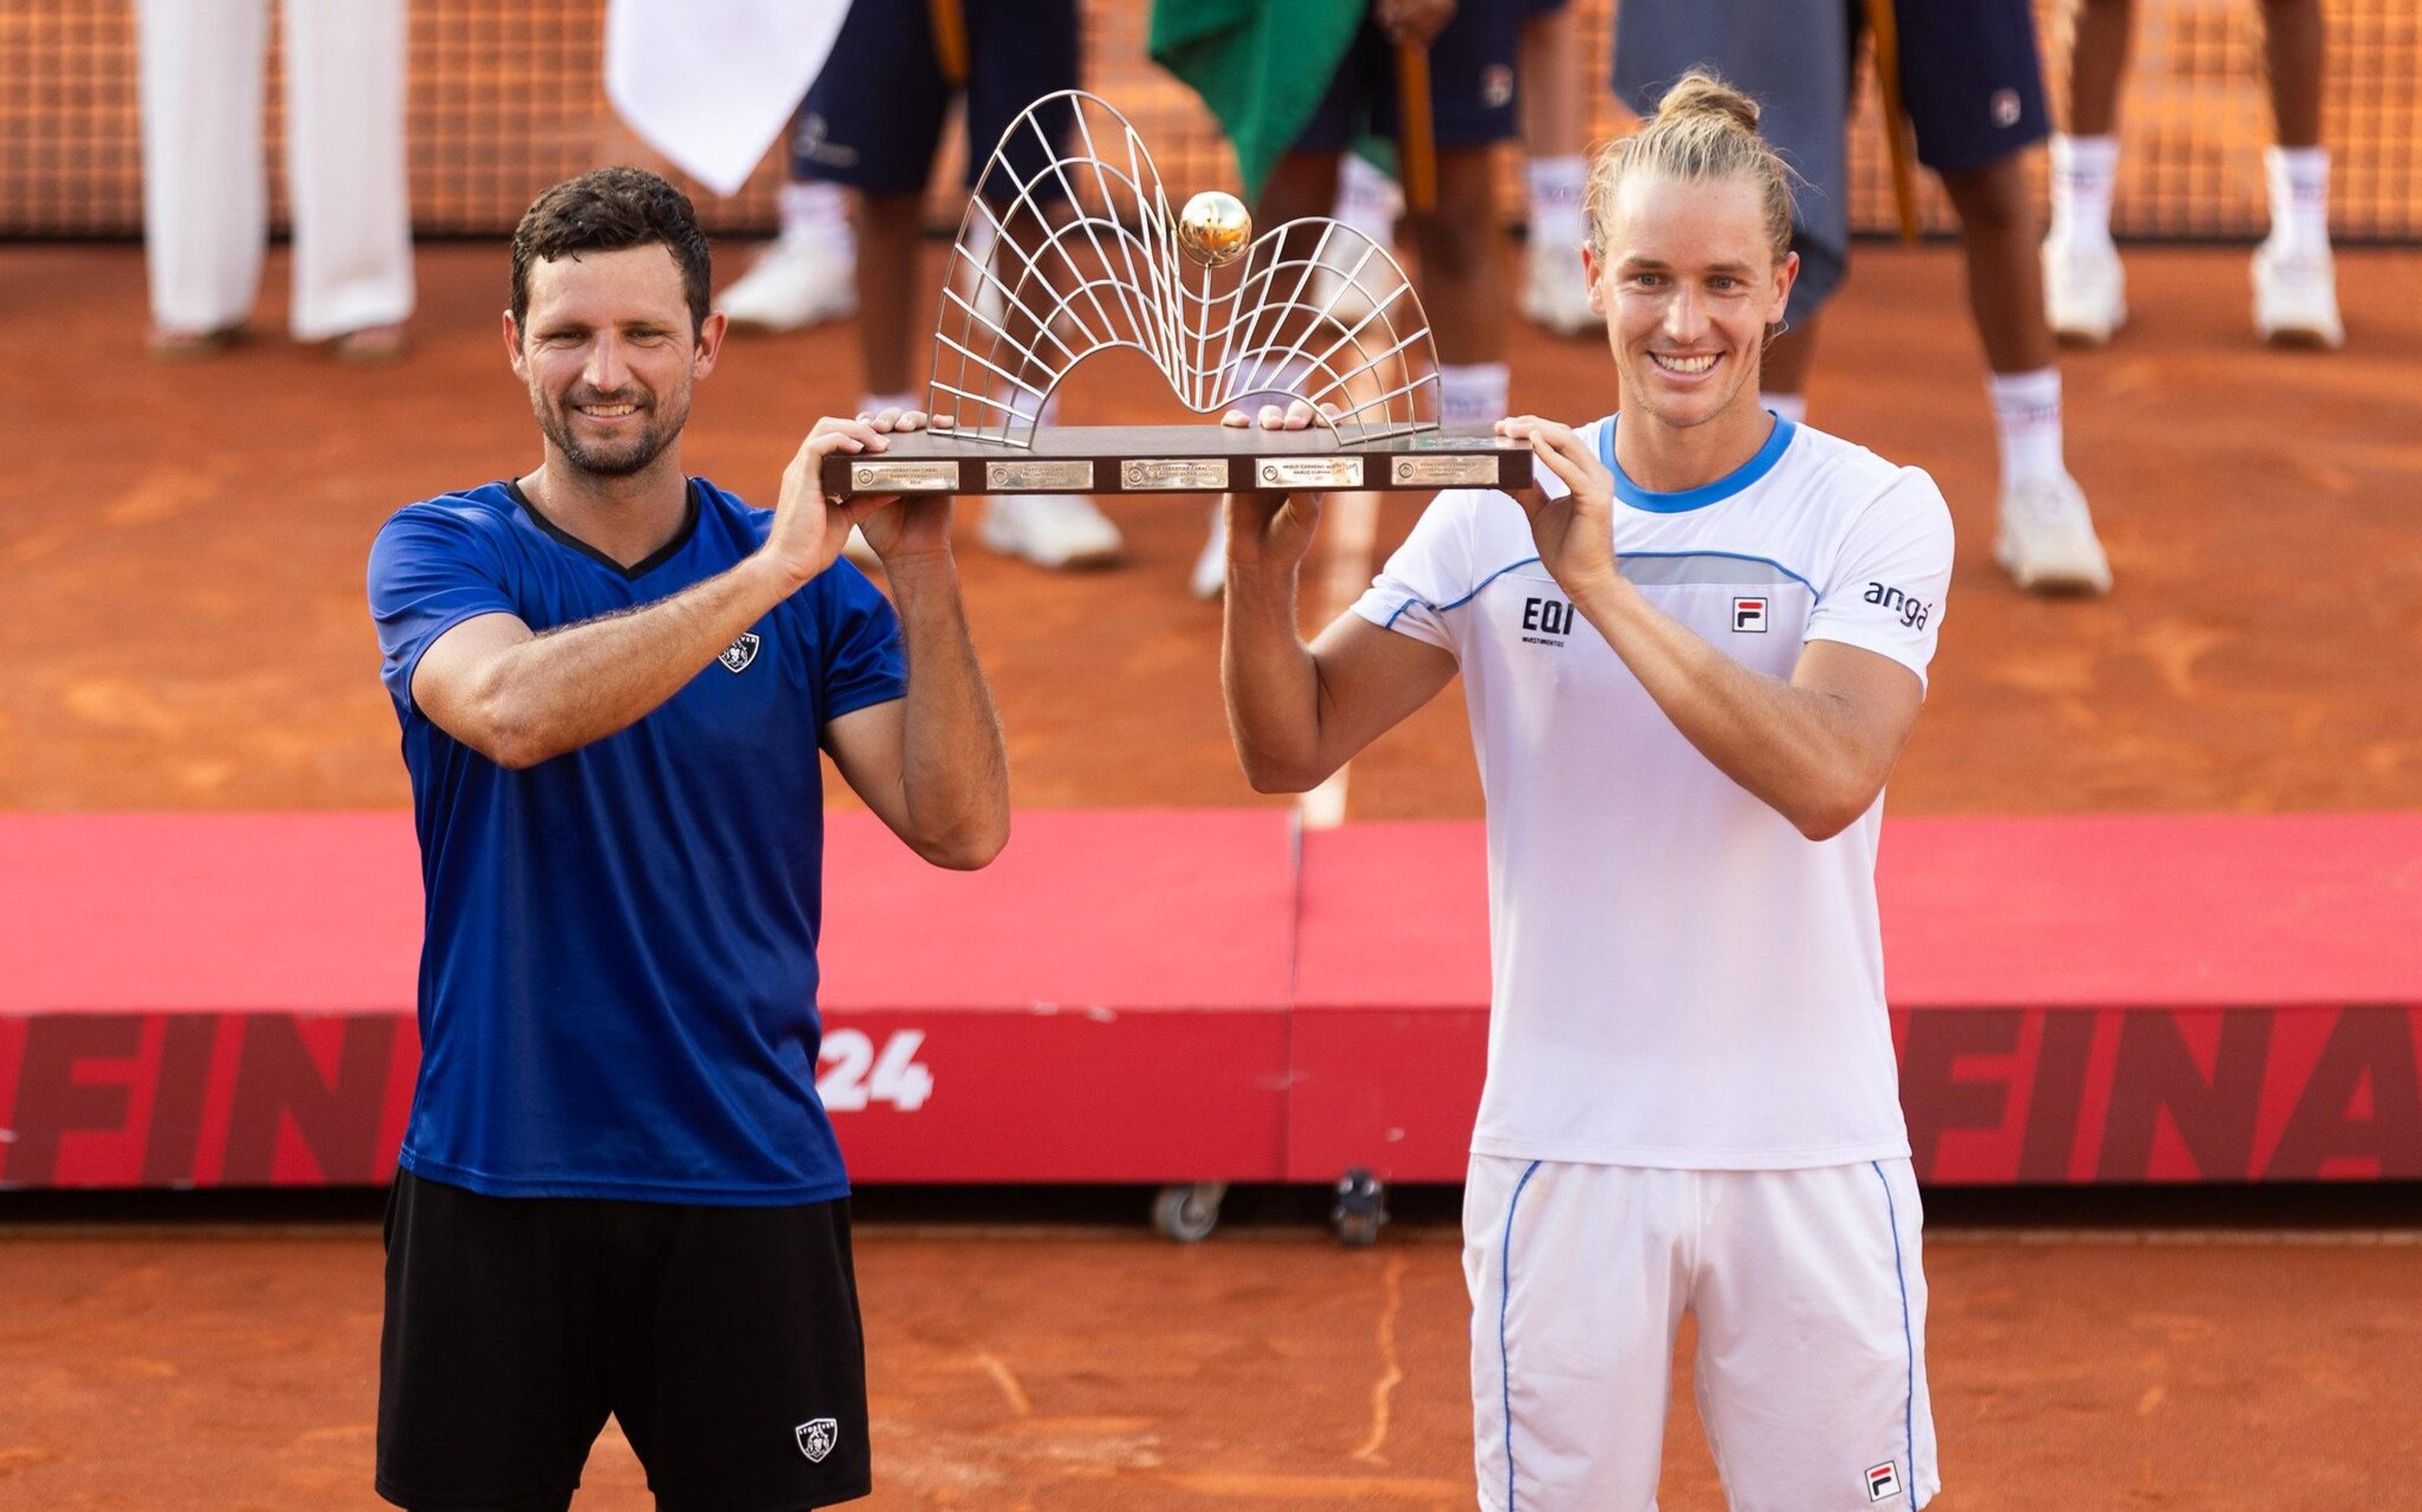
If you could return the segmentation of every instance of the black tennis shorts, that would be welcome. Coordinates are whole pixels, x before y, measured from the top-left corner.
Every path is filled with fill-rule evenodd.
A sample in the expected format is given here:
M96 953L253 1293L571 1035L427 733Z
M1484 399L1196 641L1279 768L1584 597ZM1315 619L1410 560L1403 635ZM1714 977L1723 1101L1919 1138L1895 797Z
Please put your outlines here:
M787 1512L864 1497L871 1488L862 1340L844 1200L781 1208L713 1207L584 1199L492 1197L401 1172L388 1200L376 1489L386 1500L417 1512L558 1512L570 1503L590 1447L611 1412L641 1461L663 1512Z
M1520 133L1515 101L1520 26L1538 7L1530 0L1461 0L1449 23L1429 49L1432 130L1436 147L1452 149L1480 148L1513 139ZM1294 145L1297 150L1327 153L1345 150L1363 131L1393 139L1400 127L1395 51L1374 20L1366 17L1341 61L1326 94Z
M1921 164L1941 174L1983 170L2044 140L2051 131L2031 4L2026 0L1896 0L1894 6L1899 47L1901 96ZM1858 57L1857 36L1866 18L1861 0L1849 0L1852 32L1851 59Z
M875 195L919 194L925 190L954 92L938 59L929 0L864 0L850 7L828 57L795 117L790 146L794 178L841 182ZM1077 0L965 0L962 8L967 45L964 125L967 135L965 184L971 189L1012 121L1038 98L1081 85ZM1009 163L1019 182L1032 182L1045 174L1055 150L1030 130L1012 143ZM1038 117L1060 150L1065 150L1073 112L1059 107ZM986 196L1004 205L1016 192L1005 177L985 186ZM1062 197L1058 180L1043 178L1043 199ZM1103 152L1116 152L1116 144L1100 143Z

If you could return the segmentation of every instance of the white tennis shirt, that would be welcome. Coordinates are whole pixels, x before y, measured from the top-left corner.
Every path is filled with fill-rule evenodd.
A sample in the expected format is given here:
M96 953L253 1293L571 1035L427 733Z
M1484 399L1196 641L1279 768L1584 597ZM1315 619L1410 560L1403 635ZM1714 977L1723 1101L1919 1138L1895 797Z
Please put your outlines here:
M1450 651L1459 663L1486 803L1494 984L1487 1078L1472 1146L1479 1155L1701 1170L1794 1168L1908 1156L1888 1022L1874 877L1882 800L1833 839L1813 843L1692 748L1544 569L1520 506L1494 490L1439 493L1355 610L1370 621ZM1787 678L1806 640L1835 640L1894 659L1923 678L1935 647L1953 561L1953 523L1931 478L1835 437L1781 421L1756 457L1724 479L1680 494L1641 491L1613 465L1612 417L1580 431L1616 477L1614 535L1622 572L1657 606L1754 671Z

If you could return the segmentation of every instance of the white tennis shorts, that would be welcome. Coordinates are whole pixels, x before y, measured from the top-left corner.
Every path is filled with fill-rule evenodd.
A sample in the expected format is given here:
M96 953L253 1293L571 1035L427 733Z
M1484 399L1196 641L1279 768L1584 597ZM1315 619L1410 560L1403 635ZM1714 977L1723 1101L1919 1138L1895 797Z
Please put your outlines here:
M1465 1266L1470 1293L1479 1505L1494 1512L1654 1512L1676 1330L1685 1309L1697 1315L1696 1392L1699 1410L1733 1512L1904 1512L1926 1504L1941 1487L1923 1353L1927 1292L1920 1260L1920 1202L1909 1161L1761 1172L1646 1169L1472 1157L1464 1206Z

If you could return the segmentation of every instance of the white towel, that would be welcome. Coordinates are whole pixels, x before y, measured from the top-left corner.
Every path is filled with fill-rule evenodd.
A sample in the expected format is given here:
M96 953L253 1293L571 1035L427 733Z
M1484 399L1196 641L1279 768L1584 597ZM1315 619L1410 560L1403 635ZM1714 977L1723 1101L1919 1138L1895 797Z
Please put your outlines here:
M847 11L848 0L611 0L607 13L605 63L607 94L620 116L642 139L686 173L720 195L735 194L777 140L819 72Z

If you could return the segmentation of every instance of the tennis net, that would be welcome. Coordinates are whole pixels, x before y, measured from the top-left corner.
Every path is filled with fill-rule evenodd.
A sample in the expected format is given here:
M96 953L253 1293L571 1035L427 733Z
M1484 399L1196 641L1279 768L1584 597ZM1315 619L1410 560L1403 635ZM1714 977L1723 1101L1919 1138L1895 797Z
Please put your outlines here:
M414 0L410 7L408 147L414 223L422 234L494 235L509 230L539 188L602 162L648 160L607 106L602 84L603 0ZM2140 0L2134 62L2121 115L2123 155L2113 224L2123 237L2251 239L2268 224L2258 153L2271 135L2257 0ZM0 8L0 238L124 237L140 234L142 207L134 27L131 0L11 0ZM2422 226L2422 0L2334 0L2328 8L2324 140L2334 150L2333 230L2345 241L2414 241ZM1085 0L1089 84L1138 122L1174 194L1234 184L1234 164L1214 125L1191 94L1145 58L1146 0ZM1863 232L1890 231L1896 221L1873 88L1864 88L1852 139L1852 224ZM781 164L774 153L735 197L695 195L711 229L737 235L771 227ZM1614 0L1576 0L1592 77L1595 132L1611 136L1628 126L1605 87ZM273 218L284 223L280 89L274 39L265 104ZM2048 70L2056 103L2069 39L2066 4L2037 0ZM1928 230L1951 225L1939 191L1926 184L1919 203ZM956 218L947 206L955 165L936 174L936 220ZM1518 179L1508 163L1506 206Z

